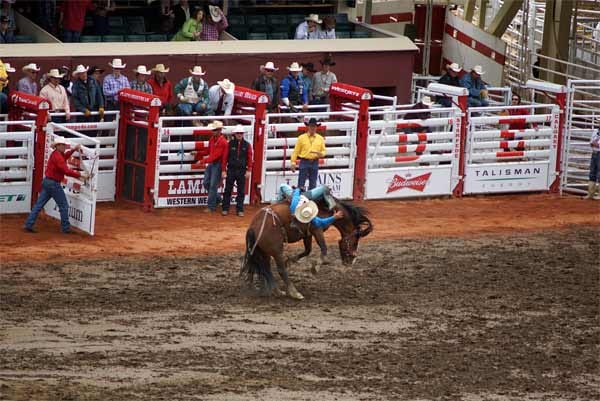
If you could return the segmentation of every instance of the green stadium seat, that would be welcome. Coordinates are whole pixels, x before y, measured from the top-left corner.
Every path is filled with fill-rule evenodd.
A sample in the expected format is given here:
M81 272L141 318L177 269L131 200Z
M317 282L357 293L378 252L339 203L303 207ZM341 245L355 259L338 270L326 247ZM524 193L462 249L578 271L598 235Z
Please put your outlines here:
M111 36L112 35L125 35L129 33L127 27L123 26L119 26L121 27L111 27L109 28Z
M286 25L288 24L287 17L286 15L269 15L266 17L266 21L268 25Z
M295 27L302 22L306 21L305 20L305 16L301 14L291 14L293 15L288 15L287 20L288 24L289 24Z
M126 37L126 41L129 42L145 42L146 40L146 36L144 35L139 35L136 34L132 35L127 35Z
M350 23L336 23L336 28L335 26L336 32L341 31L350 32L354 30L354 24Z
M35 43L35 39L31 36L27 35L15 35L14 38L14 43Z
M229 33L236 38L240 40L245 40L247 39L248 31L248 27L246 26L231 26L231 24L227 30L228 34Z
M250 27L250 31L253 33L265 33L265 34L269 33L270 30L268 26L266 25L255 25Z
M98 42L102 42L102 36L96 35L84 35L80 37L81 42L86 43Z
M122 35L106 35L102 36L102 42L124 42L124 36Z
M277 40L288 40L289 38L288 33L286 32L273 32L268 35L269 40L270 39Z
M351 32L351 37L354 38L370 38L371 36L370 32L364 31L353 31L355 32Z
M253 32L248 34L248 40L267 40L268 38L267 34L265 33L255 33Z
M108 18L108 23L109 27L113 28L114 27L120 27L125 26L124 19L123 17L119 16L111 16L109 17Z
M246 20L244 16L242 15L231 15L227 17L229 25L230 26L242 26L246 24Z
M351 37L350 32L344 31L337 31L336 29L336 38L339 39L346 39Z
M257 25L261 25L263 26L267 24L266 19L264 15L249 15L247 16L246 17L246 24L251 27L253 27Z
M287 25L271 25L271 27L270 31L273 33L283 33L283 32L287 34L290 30L290 27Z
M151 42L156 42L167 41L167 36L164 34L150 34L146 35L146 41Z
M140 16L133 16L131 17L127 17L126 21L127 23L127 29L129 34L144 34L146 33L146 29L145 22L144 18Z
M343 13L335 15L336 24L341 23L348 23L349 21L348 16L346 13Z

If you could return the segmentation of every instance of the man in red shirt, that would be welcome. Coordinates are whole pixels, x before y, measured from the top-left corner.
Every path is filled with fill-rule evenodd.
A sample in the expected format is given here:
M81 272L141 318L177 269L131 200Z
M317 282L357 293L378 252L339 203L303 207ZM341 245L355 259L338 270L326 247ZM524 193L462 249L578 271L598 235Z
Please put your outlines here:
M507 112L499 113L503 115L508 115L512 117L518 118L520 116L530 115L530 109L524 108L517 109L508 109ZM528 128L528 124L524 122L516 121L509 124L509 130L524 130ZM521 106L521 96L513 92L511 100L511 106ZM523 147L516 147L515 150L518 151L523 151L526 149ZM523 136L515 135L514 139L518 140L522 139ZM503 149L506 152L511 150L508 148L503 148Z
M234 138L230 140L228 146L227 167L227 172L223 171L223 179L226 174L226 182L223 196L222 209L222 215L227 215L229 210L234 182L237 188L236 205L237 215L241 217L244 216L243 206L244 202L246 180L249 178L253 163L253 154L251 144L244 139L244 127L238 124L233 131Z
M63 35L63 42L67 43L72 42L80 42L81 33L84 27L86 12L89 10L94 10L95 6L91 0L70 0L68 1L63 1L59 9L60 10L59 23L59 27L62 27Z
M42 183L42 189L38 199L27 219L24 226L24 230L32 233L36 232L33 227L39 213L48 201L53 197L59 209L61 218L61 231L66 234L71 233L68 212L69 207L68 202L61 184L65 175L81 179L85 181L89 178L86 172L81 173L68 168L66 161L75 151L79 151L81 147L78 143L73 149L65 152L67 143L64 137L57 137L51 145L55 150L51 154L47 164L45 177Z
M203 185L208 193L207 208L205 212L210 213L215 212L218 201L218 189L222 181L222 171L225 171L227 165L228 147L228 143L222 134L223 124L221 121L214 121L207 126L212 131L212 135L209 141L209 155L198 162L199 166L206 166Z
M161 101L162 105L162 110L166 110L170 109L170 105L172 101L173 97L173 88L171 82L167 79L165 74L169 72L170 68L166 68L164 64L158 64L151 70L154 72L154 76L148 80L148 82L152 88L153 94L159 97Z

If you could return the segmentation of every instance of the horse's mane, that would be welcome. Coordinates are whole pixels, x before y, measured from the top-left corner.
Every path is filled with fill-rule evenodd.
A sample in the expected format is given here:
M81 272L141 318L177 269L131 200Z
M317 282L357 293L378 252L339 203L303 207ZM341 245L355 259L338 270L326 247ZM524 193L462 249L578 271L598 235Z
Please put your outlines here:
M352 221L355 226L359 226L368 219L368 211L364 208L353 204L347 201L343 201L336 199L337 203L342 207L343 207L350 217Z

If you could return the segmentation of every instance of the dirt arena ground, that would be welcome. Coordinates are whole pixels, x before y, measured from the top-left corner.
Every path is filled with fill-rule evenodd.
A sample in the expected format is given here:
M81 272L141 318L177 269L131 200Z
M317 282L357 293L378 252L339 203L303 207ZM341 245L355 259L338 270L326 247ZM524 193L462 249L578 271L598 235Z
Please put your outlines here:
M34 236L20 231L24 216L1 216L0 225L0 400L197 400L216 401L277 400L472 400L600 400L600 203L569 197L533 195L398 202L371 202L363 204L371 211L375 232L361 245L358 263L348 269L337 262L337 232L328 235L334 261L314 277L310 272L311 261L293 266L291 276L306 299L298 303L286 298L264 298L239 293L238 277L244 234L253 209L246 218L207 216L198 209L160 210L149 214L127 206L101 205L97 213L97 236L60 236L57 221L42 219Z

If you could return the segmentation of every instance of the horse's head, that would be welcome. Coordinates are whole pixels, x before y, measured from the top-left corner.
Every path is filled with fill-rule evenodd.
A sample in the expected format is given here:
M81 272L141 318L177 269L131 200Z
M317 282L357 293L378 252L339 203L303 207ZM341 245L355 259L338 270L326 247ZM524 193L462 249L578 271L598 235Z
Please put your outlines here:
M344 218L336 221L335 226L339 230L342 237L339 243L340 254L344 265L352 265L355 261L357 256L358 246L360 238L367 236L373 229L372 224L367 216L367 211L360 207L355 206L347 202L338 201L338 207L344 214Z

